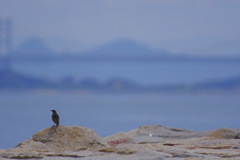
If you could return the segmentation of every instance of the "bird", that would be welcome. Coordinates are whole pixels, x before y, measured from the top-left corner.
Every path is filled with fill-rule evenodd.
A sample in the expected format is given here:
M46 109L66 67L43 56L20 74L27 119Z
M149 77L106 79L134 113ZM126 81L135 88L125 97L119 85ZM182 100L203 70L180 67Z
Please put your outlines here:
M52 119L55 124L56 124L56 129L58 127L59 123L59 116L56 111L57 110L49 110L52 111Z

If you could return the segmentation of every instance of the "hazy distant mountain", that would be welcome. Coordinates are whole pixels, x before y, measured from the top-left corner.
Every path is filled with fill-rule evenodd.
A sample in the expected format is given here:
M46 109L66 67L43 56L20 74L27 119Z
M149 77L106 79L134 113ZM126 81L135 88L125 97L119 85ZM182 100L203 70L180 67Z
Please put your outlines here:
M201 83L196 85L196 88L205 89L240 89L240 77L235 77L237 78L232 78L224 80L209 81L207 82Z
M150 47L142 43L129 39L121 39L109 42L100 46L86 51L79 54L69 52L65 52L60 54L54 54L53 50L41 39L37 37L33 37L26 40L15 50L13 55L10 55L14 58L18 57L17 58L29 60L44 60L51 59L49 60L56 59L73 59L96 60L155 60L205 60L222 60L239 61L240 57L200 57L188 56L181 54L172 54L165 50L161 49L157 50Z
M23 56L27 55L28 56L44 56L52 54L53 52L44 41L39 38L33 37L34 38L30 38L26 40L16 49L14 53L15 53L15 55L19 56Z
M89 53L97 55L114 56L120 57L121 56L130 57L145 56L166 55L167 53L167 51L161 50L155 50L151 48L144 44L137 42L133 40L127 39L122 39L120 40L116 40L103 45L98 47L94 49L89 51Z
M40 88L46 88L50 86L52 84L50 84L44 80L36 78L34 78L20 74L8 69L9 70L0 70L0 89L23 89Z

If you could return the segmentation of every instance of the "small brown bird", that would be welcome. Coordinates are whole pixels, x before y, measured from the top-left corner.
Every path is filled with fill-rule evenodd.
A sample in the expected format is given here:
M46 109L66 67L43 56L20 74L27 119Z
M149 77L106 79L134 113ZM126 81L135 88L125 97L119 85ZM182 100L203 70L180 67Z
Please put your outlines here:
M56 111L57 110L51 110L52 112L52 119L53 121L56 125L57 128L59 124L59 116Z

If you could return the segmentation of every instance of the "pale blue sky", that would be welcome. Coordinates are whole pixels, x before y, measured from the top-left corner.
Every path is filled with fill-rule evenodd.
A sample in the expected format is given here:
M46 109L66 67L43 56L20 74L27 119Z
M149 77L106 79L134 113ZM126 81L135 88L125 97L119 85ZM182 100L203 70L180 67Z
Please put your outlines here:
M132 39L145 44L155 49L165 49L172 53L179 54L204 55L216 55L223 56L240 55L240 0L70 0L0 0L0 17L11 17L13 21L14 45L16 47L24 40L30 37L39 37L46 41L53 50L58 51L68 50L73 51L81 51L104 44L113 40L127 38Z

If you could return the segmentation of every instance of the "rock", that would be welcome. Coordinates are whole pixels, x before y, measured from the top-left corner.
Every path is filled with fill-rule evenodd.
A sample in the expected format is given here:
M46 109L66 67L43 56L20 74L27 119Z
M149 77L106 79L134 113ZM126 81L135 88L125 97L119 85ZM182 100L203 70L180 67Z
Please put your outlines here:
M211 133L207 135L206 136L219 139L239 139L239 133L237 131L225 128L221 128L217 130L212 132L213 133Z
M33 152L29 150L30 151L26 150L22 150L15 149L7 151L6 151L0 154L0 157L4 158L17 159L39 159L44 157L40 154L36 152Z
M208 134L210 132L204 131L206 132L198 132L190 130L180 129L164 127L159 125L149 125L147 126L142 126L138 128L135 132L135 134L133 137L133 141L137 143L153 143L162 142L166 139L180 139L193 138L202 137Z
M119 133L109 136L103 139L111 146L115 146L121 144L129 144L134 143L132 139L132 136L134 136L130 134L133 132L130 132L126 133Z
M159 125L152 125L148 126L143 126L126 133L120 133L104 138L98 137L94 131L86 128L77 126L73 127L63 126L59 126L57 129L54 127L47 128L33 135L33 137L21 143L12 149L6 150L0 150L0 160L17 159L31 159L54 160L116 160L166 160L207 160L211 159L218 160L225 160L227 159L236 160L240 159L240 154L239 150L240 146L240 139L232 139L237 137L240 130L222 129L214 131L197 132L189 130L163 127Z
M119 133L105 138L106 142L107 140L110 145L115 145L121 143L155 143L162 142L166 139L180 139L193 138L202 137L210 133L210 131L198 132L189 130L172 128L165 127L158 125L149 125L147 126L142 126L129 132L125 133Z
M138 128L136 133L134 137L140 136L157 137L165 139L182 139L191 138L202 137L208 133L206 132L198 132L190 130L182 129L171 128L165 127L158 125L149 125L147 126L143 126Z
M42 143L46 145L50 148L58 150L72 150L70 151L79 150L83 150L92 148L96 148L102 146L104 146L104 142L102 140L93 130L78 126L58 126L58 128L53 127L47 128L33 135L32 139L34 142L38 142Z
M58 128L54 127L47 128L33 135L33 137L19 144L11 150L6 150L5 152L1 153L1 157L6 158L26 159L35 158L40 158L48 152L52 152L52 155L56 155L69 156L76 157L77 154L66 154L66 151L76 151L96 149L102 147L106 145L104 142L93 130L78 126L58 126ZM80 157L82 156L77 156Z
M105 147L107 148L102 148L97 151L102 152L113 153L114 152L118 154L124 155L133 154L137 152L137 151L127 148L123 148L109 147Z

